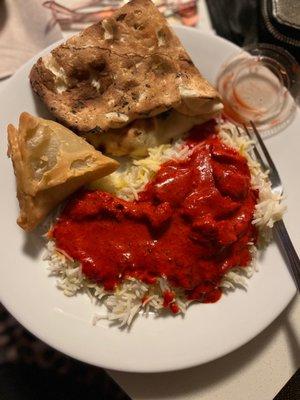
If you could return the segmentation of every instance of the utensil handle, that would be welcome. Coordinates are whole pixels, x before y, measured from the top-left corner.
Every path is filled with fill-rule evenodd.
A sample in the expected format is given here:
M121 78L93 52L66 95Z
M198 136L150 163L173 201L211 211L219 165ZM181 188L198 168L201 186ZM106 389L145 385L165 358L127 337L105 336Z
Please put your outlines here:
M275 237L285 257L289 267L291 273L293 277L298 290L300 292L300 262L299 258L290 238L285 226L284 222L281 220L274 223L274 228Z

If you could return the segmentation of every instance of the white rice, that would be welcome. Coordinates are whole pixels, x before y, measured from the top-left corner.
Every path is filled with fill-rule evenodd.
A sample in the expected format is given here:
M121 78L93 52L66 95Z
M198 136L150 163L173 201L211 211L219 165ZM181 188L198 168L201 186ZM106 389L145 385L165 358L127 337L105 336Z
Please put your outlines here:
M171 159L184 159L188 157L191 152L188 146L184 146L182 140L178 140L173 145L169 144L165 144L149 149L149 156L142 159L121 160L121 169L106 177L92 183L89 187L93 189L101 189L116 195L125 200L133 200L138 198L138 193L143 190L145 186L151 179L159 169L162 164Z
M80 292L87 294L92 301L105 306L106 312L102 314L96 314L93 318L93 324L102 319L107 319L121 326L129 326L137 315L143 313L147 315L151 312L158 314L166 310L163 305L163 298L164 292L170 290L175 294L173 302L178 306L181 314L185 313L190 302L185 297L183 290L169 286L167 279L163 277L159 278L155 285L148 285L134 278L129 278L116 288L115 292L106 292L103 287L88 280L82 273L79 263L74 261L57 251L53 241L49 241L44 259L49 262L50 275L57 277L57 287L62 290L65 295L72 296ZM159 146L149 149L149 156L143 159L127 160L121 169L95 183L90 187L105 190L127 200L137 199L140 192L159 169L161 164L171 159L185 159L190 155L190 149L180 140L172 145L168 144ZM251 186L259 191L259 199L255 209L253 223L258 227L261 243L265 243L270 239L271 229L275 221L281 219L285 209L280 195L272 193L267 173L262 171L259 164L252 158L252 142L245 136L239 136L236 131L234 125L228 123L224 123L220 132L220 138L226 144L236 149L247 159L251 174ZM247 289L247 280L253 275L257 249L252 243L248 243L252 257L250 265L232 269L224 277L220 285L223 291L233 290L238 287Z
M271 230L275 222L281 219L287 207L282 202L282 198L281 194L273 193L271 189L271 184L268 178L268 171L263 171L259 163L255 160L252 149L253 149L253 142L246 136L239 136L233 124L229 123L223 124L220 132L220 136L223 142L229 146L239 151L247 160L251 175L251 186L259 191L259 198L255 208L253 223L258 227L262 244L269 241L271 237Z

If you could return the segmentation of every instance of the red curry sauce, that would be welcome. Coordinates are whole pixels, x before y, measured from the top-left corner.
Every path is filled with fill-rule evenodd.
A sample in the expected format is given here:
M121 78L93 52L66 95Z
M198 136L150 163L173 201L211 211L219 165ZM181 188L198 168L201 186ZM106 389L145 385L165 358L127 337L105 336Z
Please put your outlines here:
M155 177L140 194L138 201L125 201L105 192L99 191L82 191L75 194L64 210L51 232L57 247L82 264L83 273L92 280L102 284L108 290L113 290L125 277L134 277L150 284L155 282L158 277L165 276L173 286L183 288L188 298L208 302L216 302L221 296L219 285L224 274L233 267L246 266L251 260L248 243L256 240L256 231L251 222L258 193L250 187L250 174L246 159L220 141L210 123L193 129L187 141L193 152L188 159L180 161L169 161L163 164ZM174 306L172 292L167 292L164 298L164 306Z

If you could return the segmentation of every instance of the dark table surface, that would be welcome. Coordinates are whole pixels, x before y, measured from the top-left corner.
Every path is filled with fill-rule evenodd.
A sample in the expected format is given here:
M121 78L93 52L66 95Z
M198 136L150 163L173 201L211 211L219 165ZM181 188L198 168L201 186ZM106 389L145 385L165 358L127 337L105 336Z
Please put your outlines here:
M37 399L50 400L97 399L128 400L129 398L107 374L103 369L88 365L70 358L53 349L30 334L6 311L0 303L0 400L33 400Z

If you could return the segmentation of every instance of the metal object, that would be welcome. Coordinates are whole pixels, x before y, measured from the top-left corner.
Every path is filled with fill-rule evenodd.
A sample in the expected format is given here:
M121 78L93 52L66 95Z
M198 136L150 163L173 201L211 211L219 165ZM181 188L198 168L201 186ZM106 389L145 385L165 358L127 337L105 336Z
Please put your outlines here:
M259 133L254 123L250 120L251 132L246 125L243 125L245 131L251 140L255 139L253 148L254 154L264 170L269 170L269 177L271 184L272 191L279 194L282 194L283 188L281 180L275 165ZM299 292L300 290L300 260L290 238L285 226L283 219L274 223L273 229L274 237L282 252ZM236 127L239 133L240 133L239 127Z

